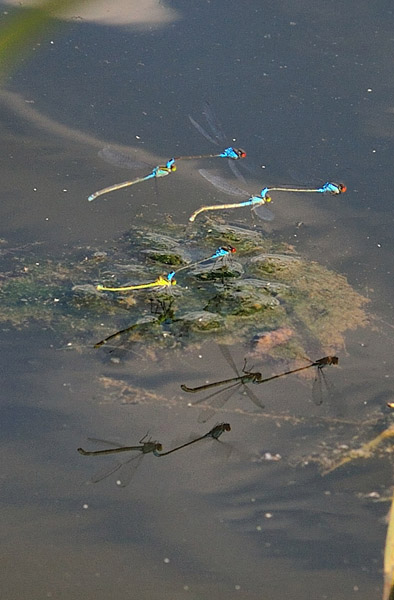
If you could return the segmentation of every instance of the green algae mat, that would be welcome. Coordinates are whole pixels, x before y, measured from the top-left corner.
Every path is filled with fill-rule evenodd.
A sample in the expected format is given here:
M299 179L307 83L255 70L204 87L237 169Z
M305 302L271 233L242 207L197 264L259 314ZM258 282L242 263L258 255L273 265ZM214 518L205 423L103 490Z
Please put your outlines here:
M289 245L269 239L256 231L209 220L198 228L171 224L157 226L135 226L120 238L100 247L79 247L57 257L46 254L42 245L10 249L4 240L1 245L2 274L0 286L0 318L3 327L51 329L61 343L70 342L76 347L84 345L113 345L126 348L135 341L143 342L144 348L181 348L189 344L200 344L209 336L214 336L216 341L226 343L249 343L253 340L263 354L284 358L306 356L319 349L332 352L343 347L345 331L367 325L366 299L352 289L345 277L296 254ZM155 281L160 274L164 276L175 270L176 285L166 288L138 290L120 293L97 291L97 284L114 287ZM189 268L182 268L211 256L217 248L229 245L237 250L229 260L207 260Z

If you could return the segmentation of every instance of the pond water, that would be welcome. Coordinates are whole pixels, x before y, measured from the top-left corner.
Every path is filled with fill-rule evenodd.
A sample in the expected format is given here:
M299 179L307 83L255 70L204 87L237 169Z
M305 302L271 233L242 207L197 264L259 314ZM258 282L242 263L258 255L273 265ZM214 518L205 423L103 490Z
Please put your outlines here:
M369 599L382 595L382 565L388 503L373 501L389 495L393 470L387 449L324 474L344 452L373 438L390 424L389 401L393 401L393 316L391 163L393 133L392 10L386 2L230 2L222 0L193 3L141 1L111 3L112 12L105 20L106 4L91 1L88 12L74 5L69 16L47 24L5 72L0 97L0 129L3 141L0 235L1 280L2 402L4 556L2 598L117 599L283 598ZM346 195L272 193L273 221L261 221L247 207L199 216L193 224L188 219L200 206L237 201L216 190L197 172L201 167L234 182L234 175L223 158L178 162L175 174L87 200L95 190L150 172L121 169L102 159L103 147L127 152L131 159L162 166L172 156L215 153L216 147L198 133L188 117L203 125L203 106L208 100L233 145L247 150L247 158L238 163L246 182L239 185L256 193L266 186L346 182ZM304 371L312 377L287 376L251 389L263 408L244 393L212 397L212 411L180 388L236 377L220 346L230 349L234 365L270 376L329 354L339 356L339 366L324 369L330 392L321 405L313 402L313 368ZM165 457L142 456L127 488L116 484L120 472L93 484L91 478L130 456L80 456L77 447L95 450L105 447L87 437L136 446L140 440L159 440L165 451L207 433L219 421L232 425L218 440L208 438ZM97 284L147 283L175 268L208 257L222 244L237 245L235 283L221 277L211 282L211 264L200 273L179 273L171 298L143 291L120 295L95 290ZM4 22L27 15L28 3L2 4ZM132 325L138 326L95 349L96 342Z

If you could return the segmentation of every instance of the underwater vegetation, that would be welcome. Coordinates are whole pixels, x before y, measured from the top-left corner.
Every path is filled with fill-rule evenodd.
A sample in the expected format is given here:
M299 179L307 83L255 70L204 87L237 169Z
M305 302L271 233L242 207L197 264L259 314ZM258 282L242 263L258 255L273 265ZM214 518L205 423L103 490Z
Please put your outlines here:
M2 274L0 284L0 319L4 327L51 329L63 341L72 337L76 347L80 344L105 345L99 341L125 346L142 340L145 348L174 348L200 343L213 333L217 341L225 343L231 337L231 343L255 341L255 346L261 353L277 357L306 356L313 349L337 350L343 346L345 332L367 324L366 300L350 286L345 277L297 255L288 244L271 240L255 230L208 221L192 231L185 225L134 226L128 232L105 248L82 247L65 252L57 258L46 253L41 245L33 246L28 252L8 249L6 243L1 246ZM165 289L138 290L119 293L97 291L97 285L120 286L127 282L140 283L153 280L174 270L177 284ZM237 249L230 260L203 261L219 246L230 245Z

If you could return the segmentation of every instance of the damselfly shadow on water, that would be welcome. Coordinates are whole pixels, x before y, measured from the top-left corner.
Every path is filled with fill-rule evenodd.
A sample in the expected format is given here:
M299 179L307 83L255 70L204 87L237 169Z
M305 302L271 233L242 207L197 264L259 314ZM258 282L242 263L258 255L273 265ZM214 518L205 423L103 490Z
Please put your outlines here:
M147 434L140 440L139 445L131 446L124 446L115 442L111 442L94 438L88 438L90 441L111 446L112 448L89 451L79 447L77 450L82 456L97 456L132 453L132 457L122 462L116 462L110 467L98 473L91 478L89 483L97 483L105 479L111 475L119 471L121 473L115 483L120 487L126 487L130 482L141 461L146 454L152 454L157 457L164 457L184 449L203 440L210 439L218 441L224 432L232 431L229 423L218 423L208 432L162 453L162 443L149 439L146 441Z
M312 399L315 405L318 406L322 405L324 401L329 398L333 399L335 389L332 383L327 378L323 370L327 366L337 366L339 362L338 356L326 356L314 361L308 359L310 364L296 368L262 379L257 383L264 383L272 381L276 379L301 372L314 367L315 373L312 386Z
M132 453L132 456L126 460L115 462L111 467L97 473L90 479L88 483L97 483L105 479L116 472L120 472L116 482L119 487L125 487L129 484L133 477L144 456L151 453L157 456L158 452L162 450L162 444L156 441L149 440L145 441L148 433L139 441L139 445L131 446L125 446L116 442L92 438L87 438L93 442L107 445L113 447L102 450L92 451L88 451L82 448L78 448L78 452L84 456L113 455L115 454Z
M246 384L251 383L256 383L262 377L260 373L247 370L246 360L245 360L241 376L227 347L222 345L218 345L224 357L236 375L235 377L192 388L182 384L181 389L186 392L194 393L218 387L222 387L222 389L216 391L203 399L193 403L193 405L205 403L210 407L204 408L197 420L202 423L208 421L215 413L215 411L223 407L237 389L243 388L242 390L259 410L265 409L263 404Z
M314 403L318 406L322 404L325 397L333 395L333 387L327 380L323 372L323 368L329 365L338 365L338 357L334 356L326 356L311 362L307 365L290 370L268 377L264 378L260 372L246 369L246 360L245 360L241 375L238 371L230 354L227 347L219 345L224 356L236 374L236 377L218 381L191 388L183 384L181 386L182 390L191 393L196 393L218 387L222 387L222 389L193 404L208 403L211 408L204 410L199 417L199 422L206 422L214 413L214 409L222 408L226 401L229 399L236 389L242 386L244 391L256 406L261 409L264 409L264 405L246 385L250 383L258 384L267 383L276 379L303 371L310 368L315 368L316 371L312 387L312 396ZM229 394L221 395L225 390L229 390Z
M150 314L127 327L121 329L109 335L105 338L94 344L94 349L105 347L107 352L111 354L116 351L132 352L132 346L140 344L144 346L144 336L154 336L157 328L165 329L167 324L171 324L177 320L174 315L173 303L172 299L168 300L161 300L157 298L150 298ZM135 334L135 339L132 338Z

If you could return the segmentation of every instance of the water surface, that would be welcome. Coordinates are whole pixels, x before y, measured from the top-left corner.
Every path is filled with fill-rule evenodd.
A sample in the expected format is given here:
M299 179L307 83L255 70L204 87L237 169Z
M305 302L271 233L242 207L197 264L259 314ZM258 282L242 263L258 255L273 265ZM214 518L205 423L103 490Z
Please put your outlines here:
M386 401L392 397L393 324L391 160L392 156L391 11L386 4L305 2L299 3L230 3L220 1L189 6L169 1L162 22L120 26L75 19L47 35L4 80L0 100L0 128L3 141L1 235L17 256L22 270L34 243L41 242L44 255L60 256L77 247L106 252L133 223L184 222L198 206L216 201L216 192L198 176L197 167L212 168L212 164L183 164L175 176L158 182L158 193L150 182L88 204L87 196L95 190L130 176L102 161L97 152L108 143L130 148L131 153L155 166L176 153L197 154L213 150L188 121L189 113L199 120L204 100L210 100L234 143L247 149L252 173L245 175L252 190L274 183L345 180L349 192L340 198L279 196L275 201L276 220L266 226L252 219L248 211L228 213L228 221L258 227L277 239L294 245L296 252L346 276L351 285L370 300L371 327L348 333L345 347L339 350L340 368L327 374L335 381L336 402L317 407L312 404L309 382L283 379L257 391L267 407L261 414L245 397L234 395L216 417L232 424L221 445L211 439L162 459L146 455L128 488L119 490L113 477L93 486L85 483L100 466L94 457L81 457L75 450L90 436L134 444L147 432L167 448L208 430L216 421L203 425L179 385L233 376L211 336L201 347L186 348L181 356L168 352L157 361L131 352L119 364L91 347L98 340L90 339L80 353L73 349L74 339L38 323L18 331L3 322L3 427L4 457L3 504L8 569L3 569L3 597L11 598L125 598L281 598L289 591L293 598L370 598L380 594L386 505L364 497L374 490L383 495L393 482L388 456L351 464L323 478L313 458L329 454L342 443L357 447L387 425ZM248 348L237 344L231 352L240 367ZM278 461L264 461L265 452L282 456ZM216 166L223 176L232 176L224 163ZM3 277L7 277L7 256L3 249Z

